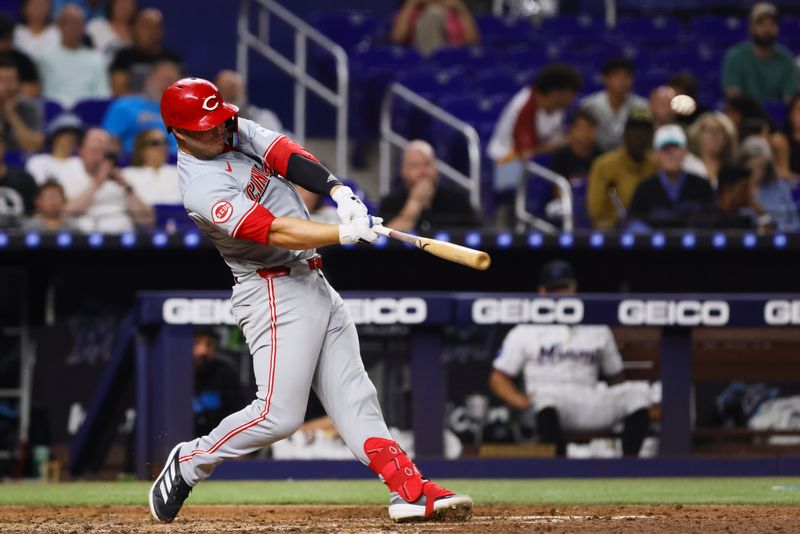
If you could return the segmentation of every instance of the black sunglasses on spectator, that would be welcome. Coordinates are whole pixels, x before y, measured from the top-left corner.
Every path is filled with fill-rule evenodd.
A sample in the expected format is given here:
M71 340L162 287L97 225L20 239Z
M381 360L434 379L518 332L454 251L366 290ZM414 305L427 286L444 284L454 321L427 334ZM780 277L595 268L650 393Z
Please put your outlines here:
M150 139L145 141L145 146L150 147L154 147L163 146L167 144L167 143L166 139Z

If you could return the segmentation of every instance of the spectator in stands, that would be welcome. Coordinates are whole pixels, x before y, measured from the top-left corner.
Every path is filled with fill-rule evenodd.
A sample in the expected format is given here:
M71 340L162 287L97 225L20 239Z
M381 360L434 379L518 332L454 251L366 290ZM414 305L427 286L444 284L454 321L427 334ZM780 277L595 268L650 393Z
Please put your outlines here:
M800 231L800 220L788 183L777 175L772 159L772 153L768 141L761 136L751 136L744 140L741 147L741 161L751 173L751 183L756 201L763 209L763 213L768 214L777 231L794 232Z
M163 17L160 10L153 8L148 8L140 11L136 14L133 26L132 45L121 49L116 53L110 67L112 92L116 97L141 92L144 88L145 80L152 66L160 60L167 59L179 65L183 62L180 55L173 51L163 48Z
M270 130L286 133L284 130L280 120L275 113L270 110L257 107L249 103L243 77L235 71L226 69L219 72L216 78L215 83L219 90L222 97L225 102L235 105L239 108L239 117L251 120Z
M600 156L594 162L590 171L587 192L587 209L595 229L610 229L621 219L625 217L626 210L632 199L637 186L645 179L658 171L658 166L650 151L653 135L652 120L649 110L642 108L632 109L626 122L623 138L623 146Z
M232 364L217 353L217 338L212 330L202 330L195 333L193 345L194 379L193 406L195 432L199 435L206 435L228 414L240 409L244 404L241 391L242 387Z
M47 138L47 143L50 149L49 153L35 154L27 160L26 169L34 178L37 184L41 185L50 180L58 180L60 176L65 176L76 172L80 173L82 166L80 159L73 157L76 150L80 143L85 127L80 118L70 113L62 113L49 123L46 130Z
M309 212L309 216L312 221L329 224L338 224L339 221L336 209L333 205L326 204L321 196L296 185L295 187L303 200Z
M132 186L139 197L149 205L164 204L182 204L182 199L178 185L177 169L176 165L167 163L168 153L168 145L166 136L161 128L142 131L137 137L132 152L131 166L123 169L122 174L125 180Z
M41 101L22 95L16 63L8 57L0 59L0 131L5 141L6 148L10 151L20 151L31 152L39 150L43 146L44 137L42 133L43 123L43 111Z
M38 70L35 64L27 54L13 48L13 37L15 25L14 20L0 12L0 63L9 63L15 67L18 74L18 83L23 94L30 97L38 97L41 89Z
M768 231L773 227L770 217L764 214L763 210L754 195L751 172L744 165L736 164L722 167L719 173L716 203L703 213L697 214L692 226L700 228L713 229L735 229L744 230L757 228L762 231Z
M48 180L42 184L38 190L34 201L35 207L34 216L26 220L22 228L27 231L50 232L61 230L74 231L79 230L74 220L66 215L66 199L63 187L55 180Z
M381 199L379 212L389 226L401 231L421 230L425 232L437 227L472 227L480 225L480 220L470 204L468 196L464 192L445 186L439 182L434 151L430 144L421 140L414 140L405 148L400 172L404 187Z
M68 214L78 217L78 225L83 232L99 231L105 233L119 233L132 230L134 225L147 226L151 224L153 219L153 212L151 207L138 197L133 189L124 179L117 165L118 154L114 152L111 136L105 131L99 128L91 128L84 136L78 155L83 165L82 172L59 177L59 182L63 185L68 200L66 210Z
M722 84L726 95L731 96L742 94L749 96L760 102L786 101L798 91L798 72L791 52L783 46L776 44L779 35L778 10L773 4L766 2L759 2L752 7L750 14L750 40L735 45L726 52L723 65Z
M607 326L517 325L506 336L493 366L489 380L490 389L509 406L521 411L532 411L536 418L536 428L541 442L554 444L557 456L565 456L567 445L563 431L607 431L620 422L624 424L621 441L624 456L638 456L649 426L649 388L646 383L625 381L622 359L611 331ZM552 261L542 268L539 283L539 294L570 295L577 291L577 280L570 265L562 261ZM521 373L524 379L524 392L517 387L514 380ZM602 375L609 387L598 381Z
M791 99L787 107L784 122L784 135L787 141L789 148L789 172L787 176L795 180L800 179L800 93Z
M737 152L737 136L736 129L732 121L724 114L720 112L705 112L688 128L689 152L684 159L683 171L708 179L713 189L717 189L717 181L719 170L723 165L732 164Z
M600 153L597 143L598 121L588 110L580 110L573 114L571 126L567 138L567 144L553 152L549 165L552 170L572 181L577 180L584 180L588 177L591 166Z
M23 0L20 5L20 9L22 16L22 22L16 26L14 30L13 43L15 48L35 60L56 49L61 41L60 30L51 21L51 0Z
M541 70L531 85L520 90L505 107L501 114L488 145L487 150L489 157L495 161L495 189L500 190L515 189L522 174L522 163L539 154L548 154L565 144L564 131L565 109L571 105L582 85L580 75L569 65L554 63Z
M5 161L5 153L6 147L4 138L0 135L0 227L15 227L22 224L24 216L32 214L34 206L34 199L37 189L34 179L22 168L7 165Z
M672 109L671 102L676 94L675 90L668 86L659 86L650 92L649 108L653 117L653 126L655 130L667 124L673 124L676 120L676 114Z
M737 129L739 142L752 135L760 135L769 141L772 151L776 169L779 176L792 176L789 167L790 149L789 140L782 132L773 130L771 118L760 103L748 96L740 95L736 96L730 96L725 99L723 111L733 122Z
M104 16L90 20L87 26L87 33L91 38L95 48L106 58L106 63L110 64L118 50L131 45L133 21L138 9L137 0L109 0L106 6Z
M628 220L642 222L652 227L687 227L695 214L708 208L713 201L714 194L708 180L692 174L686 173L683 169L683 161L687 153L687 138L681 126L673 124L663 126L655 132L653 144L659 169L655 175L642 182L637 188L628 211Z
M435 48L443 46L464 46L478 43L480 39L479 31L469 8L463 0L406 0L394 18L391 34L391 40L397 44L413 46L424 55L430 54Z
M82 41L85 27L83 11L75 4L67 4L59 14L58 23L61 34L60 46L40 58L39 65L43 88L43 94L47 99L58 102L66 109L71 109L79 100L94 99L110 98L110 88L105 63L100 53L83 45Z
M161 96L168 86L180 78L181 74L179 65L170 59L165 58L158 61L153 65L146 79L143 93L139 95L134 95L117 98L109 107L102 123L103 128L110 132L119 142L123 151L128 155L132 152L135 139L143 131L158 128L167 134L160 115L160 102ZM177 146L174 136L167 136L169 152L173 155L177 153Z
M622 143L623 133L628 115L632 109L649 107L647 100L631 92L633 87L635 71L635 66L630 60L623 58L609 59L602 67L603 83L606 89L587 96L581 100L581 107L590 111L595 115L599 124L598 143L602 151L607 151L617 147Z
M708 111L708 108L701 103L698 97L698 91L697 82L694 76L688 72L678 72L670 76L667 85L673 89L676 95L686 95L691 97L696 103L696 109L691 115L679 115L675 117L675 121L685 126L691 125L700 115Z

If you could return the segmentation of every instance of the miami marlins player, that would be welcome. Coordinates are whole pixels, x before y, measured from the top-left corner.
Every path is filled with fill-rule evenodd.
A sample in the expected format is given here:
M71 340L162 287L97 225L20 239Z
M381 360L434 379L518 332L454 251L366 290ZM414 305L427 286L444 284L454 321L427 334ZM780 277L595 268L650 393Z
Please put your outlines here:
M209 434L175 446L150 491L149 502L153 518L165 522L173 521L194 485L208 477L222 460L245 455L293 434L303 421L309 392L312 387L341 435L356 457L379 476L390 490L389 516L396 521L450 517L466 518L471 514L472 498L444 489L423 477L412 461L387 432L376 394L361 361L356 329L337 292L326 282L316 247L376 241L375 227L382 219L372 218L358 198L304 149L285 136L238 117L236 107L223 101L217 88L207 80L187 77L172 84L162 95L161 110L164 123L179 144L178 181L188 215L216 246L233 273L232 310L251 350L258 393L254 402L222 420ZM342 225L331 225L312 222L294 184L336 200Z
M623 363L611 331L607 326L527 325L517 325L508 333L494 362L489 382L491 389L510 406L522 410L533 410L536 416L537 431L542 442L555 444L557 455L565 456L566 444L562 430L586 431L607 429L623 420L622 448L625 455L638 455L648 427L649 389L645 383L624 382ZM571 294L577 291L577 283L570 264L555 260L544 266L540 277L539 293ZM525 394L517 388L513 379L523 373ZM604 375L606 382L599 381L599 375Z

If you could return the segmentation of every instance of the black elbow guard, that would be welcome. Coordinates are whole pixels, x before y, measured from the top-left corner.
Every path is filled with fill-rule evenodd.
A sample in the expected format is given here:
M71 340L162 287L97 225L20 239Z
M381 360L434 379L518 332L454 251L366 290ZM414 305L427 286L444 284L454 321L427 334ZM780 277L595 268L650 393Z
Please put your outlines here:
M286 178L293 183L302 187L314 193L327 196L332 188L337 185L343 185L340 181L321 164L306 157L300 154L294 153L289 159L287 167Z

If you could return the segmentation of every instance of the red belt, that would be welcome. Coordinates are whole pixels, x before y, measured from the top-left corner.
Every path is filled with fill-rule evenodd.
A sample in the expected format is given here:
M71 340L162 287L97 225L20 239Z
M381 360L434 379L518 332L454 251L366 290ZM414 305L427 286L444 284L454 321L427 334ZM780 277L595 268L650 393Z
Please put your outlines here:
M292 269L288 266L277 266L256 270L257 274L264 279L277 278L290 275ZM323 265L322 258L321 256L315 256L315 257L307 259L308 269L312 271L321 269Z

